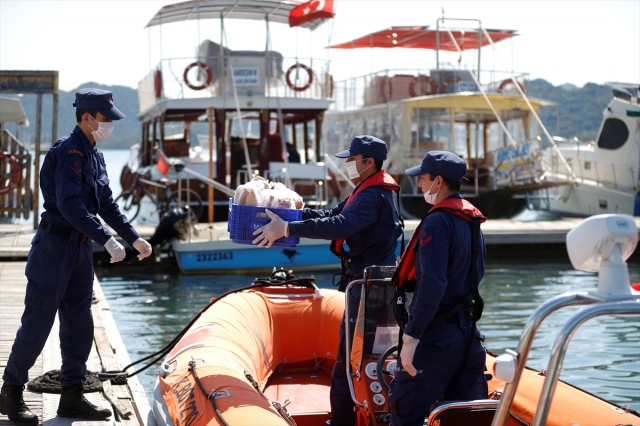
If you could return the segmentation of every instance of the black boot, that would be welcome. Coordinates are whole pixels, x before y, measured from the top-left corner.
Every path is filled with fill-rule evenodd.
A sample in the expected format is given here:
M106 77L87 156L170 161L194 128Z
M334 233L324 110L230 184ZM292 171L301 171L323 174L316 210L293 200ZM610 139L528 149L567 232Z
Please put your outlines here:
M31 412L26 405L23 399L23 392L24 386L3 384L3 385L0 391L0 413L7 415L10 421L17 425L34 426L38 424L38 417Z
M98 407L94 405L85 398L82 391L82 383L70 385L62 387L62 392L57 412L57 416L69 418L82 418L92 420L104 420L111 416L112 412L108 409Z

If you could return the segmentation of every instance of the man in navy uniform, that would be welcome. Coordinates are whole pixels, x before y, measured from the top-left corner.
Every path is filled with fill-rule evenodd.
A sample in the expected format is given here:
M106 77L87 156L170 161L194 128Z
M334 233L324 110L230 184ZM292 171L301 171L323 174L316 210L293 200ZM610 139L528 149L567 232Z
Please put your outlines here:
M487 398L488 388L484 374L486 353L481 343L485 339L474 326L481 313L482 300L477 291L477 285L483 277L486 251L480 225L485 219L480 211L462 197L459 191L467 169L466 163L455 154L445 151L430 151L419 166L406 170L407 176L420 176L419 184L426 202L433 206L414 233L401 258L397 271L401 285L411 282L415 285L413 298L409 307L409 318L404 329L399 364L390 387L391 424L395 426L422 425L432 405L441 397L446 400L467 400Z
M396 206L393 200L393 191L398 191L399 187L393 178L382 169L382 163L387 157L387 144L374 136L355 136L349 149L334 155L339 158L346 158L346 166L349 177L356 185L349 197L330 210L313 210L305 207L301 221L286 222L273 213L266 210L272 222L254 232L258 237L252 243L268 247L276 240L284 236L294 236L332 240L331 249L341 259L342 267L341 291L345 291L346 283L356 279L362 279L364 269L369 266L396 266L397 240L402 231ZM340 337L337 358L332 374L330 394L332 426L355 424L354 404L351 398L346 375L345 331L343 318L340 329ZM362 286L355 286L351 292L348 304L353 316L350 321L352 337ZM345 240L349 248L348 252L342 247Z
M93 341L93 321L91 313L92 290L94 277L92 240L105 247L113 262L124 260L125 250L102 224L97 214L128 243L138 251L140 261L152 253L151 247L133 228L113 200L103 155L97 148L97 141L105 140L113 131L113 121L125 117L114 105L111 92L98 89L81 89L76 94L75 101L77 124L70 135L57 141L46 154L40 173L40 185L45 207L39 227L33 239L25 271L28 282L26 292L24 313L3 376L3 384L0 394L0 410L16 425L38 425L38 417L30 412L23 399L24 384L28 382L28 373L45 345L57 312L60 320L61 372L62 392L57 414L62 417L76 417L97 420L109 418L111 411L91 404L83 395L82 386L86 379L86 364Z

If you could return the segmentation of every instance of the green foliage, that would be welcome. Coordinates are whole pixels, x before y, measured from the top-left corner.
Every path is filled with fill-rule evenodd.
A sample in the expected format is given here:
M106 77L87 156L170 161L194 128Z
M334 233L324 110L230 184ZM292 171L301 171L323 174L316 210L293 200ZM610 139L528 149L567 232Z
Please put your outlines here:
M537 79L529 82L527 95L533 98L551 101L559 105L560 118L559 133L557 130L557 111L555 107L543 107L541 114L541 119L551 134L569 138L576 137L580 140L587 141L595 139L602 121L602 114L612 97L612 92L609 87L588 82L582 89L569 84L554 86L545 80Z
M73 106L75 99L75 93L82 88L92 87L112 91L114 103L124 114L126 118L116 121L112 135L105 141L99 142L99 149L109 149L128 148L140 139L140 123L136 116L139 109L137 91L129 87L121 86L110 86L92 82L87 82L68 92L60 91L58 97L58 131L54 141L69 134L76 125L75 110ZM30 144L35 142L37 95L30 94L19 97L27 115L30 125L25 134L20 135L20 139ZM53 95L43 95L42 110L42 124L41 139L43 148L51 145ZM8 130L12 131L11 125Z

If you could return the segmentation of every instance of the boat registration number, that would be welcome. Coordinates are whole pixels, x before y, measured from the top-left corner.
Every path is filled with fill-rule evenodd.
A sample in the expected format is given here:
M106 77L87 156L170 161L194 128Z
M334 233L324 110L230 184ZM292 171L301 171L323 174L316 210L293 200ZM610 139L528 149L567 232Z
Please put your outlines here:
M216 261L229 260L233 260L233 252L209 252L205 253L196 253L196 262L205 262Z

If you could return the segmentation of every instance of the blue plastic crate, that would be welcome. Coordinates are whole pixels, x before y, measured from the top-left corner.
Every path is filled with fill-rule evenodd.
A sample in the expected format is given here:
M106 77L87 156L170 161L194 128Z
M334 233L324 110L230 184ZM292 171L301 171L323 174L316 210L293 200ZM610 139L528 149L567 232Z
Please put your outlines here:
M253 232L271 221L265 212L267 208L261 207L238 205L234 203L232 198L229 202L230 208L228 222L228 229L231 240L235 243L252 245L252 242L256 237ZM287 222L292 221L299 221L302 217L302 210L290 209L269 208L267 209L276 214ZM277 240L271 245L277 247L296 247L300 242L300 237L284 237Z

